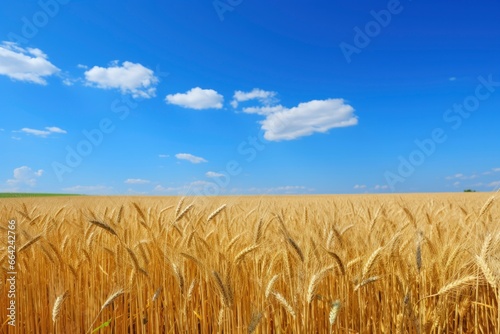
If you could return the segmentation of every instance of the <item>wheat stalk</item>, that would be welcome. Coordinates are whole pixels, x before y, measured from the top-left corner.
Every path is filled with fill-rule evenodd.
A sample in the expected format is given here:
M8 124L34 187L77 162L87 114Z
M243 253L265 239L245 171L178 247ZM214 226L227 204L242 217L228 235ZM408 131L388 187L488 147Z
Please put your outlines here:
M60 314L61 309L62 305L66 298L68 294L68 291L65 292L57 297L54 303L52 311L52 318L53 322L56 322Z
M235 258L234 261L234 262L237 266L243 259L247 254L253 251L259 247L258 245L254 245L247 247L238 253Z
M330 271L333 269L333 265L329 267L325 268L319 272L313 275L310 281L307 294L307 299L306 299L309 304L312 302L316 294L317 286L319 283L328 273Z
M254 332L257 327L263 316L263 313L261 312L257 312L259 313L253 313L250 323L248 327L248 334L250 334Z
M287 311L294 319L296 316L296 315L292 307L285 298L281 294L276 292L277 293L273 293L273 294L276 299Z
M42 235L38 235L38 236L34 238L22 246L17 250L17 253L20 253L28 248L35 243L41 239Z
M335 322L338 314L338 313L341 307L341 303L340 300L337 300L333 302L332 305L329 315L329 322L332 327Z
M368 274L371 270L374 264L380 255L381 250L382 252L383 247L380 247L376 249L371 255L363 268L361 278L364 279Z
M357 285L355 286L354 291L356 291L360 288L371 283L378 281L381 278L378 276L372 276L374 277L370 277L362 281Z
M90 223L101 228L110 233L113 235L117 236L117 234L115 230L110 226L109 225L99 221L95 220L91 220Z
M476 257L476 262L481 270L486 279L486 280L494 290L496 290L498 286L497 285L497 280L494 275L492 270L490 268L486 262L483 257L477 256Z
M103 310L114 302L114 300L124 294L124 293L123 289L120 289L111 294L103 304L101 307L101 311Z
M277 274L275 275L274 275L268 283L265 292L265 298L267 299L272 292L272 289L274 284L279 277L281 275Z
M299 257L302 262L304 262L304 257L303 253L301 249L298 245L291 237L287 237L286 239L288 243L289 244L290 244L296 253Z
M209 222L217 216L220 212L226 208L226 204L223 204L209 215L207 219L207 222Z
M491 207L492 206L495 199L495 196L491 196L483 206L480 210L479 212L478 219L482 217Z
M179 201L177 206L175 210L175 217L178 217L182 206L185 199L183 196Z
M175 218L174 222L176 222L182 219L189 211L194 205L195 204L190 204Z
M493 236L491 233L487 235L484 241L481 249L480 256L482 259L486 259L492 247Z

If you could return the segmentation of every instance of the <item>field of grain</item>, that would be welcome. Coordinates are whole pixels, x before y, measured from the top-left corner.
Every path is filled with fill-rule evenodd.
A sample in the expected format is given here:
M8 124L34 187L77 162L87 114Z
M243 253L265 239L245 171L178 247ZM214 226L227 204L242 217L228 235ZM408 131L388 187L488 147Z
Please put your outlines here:
M500 208L493 194L455 194L324 196L224 197L198 198L160 197L79 197L4 199L0 202L0 261L2 268L0 287L0 303L2 310L1 333L459 333L500 333L499 295L500 259ZM9 285L8 220L15 220L15 256L16 327L8 326Z

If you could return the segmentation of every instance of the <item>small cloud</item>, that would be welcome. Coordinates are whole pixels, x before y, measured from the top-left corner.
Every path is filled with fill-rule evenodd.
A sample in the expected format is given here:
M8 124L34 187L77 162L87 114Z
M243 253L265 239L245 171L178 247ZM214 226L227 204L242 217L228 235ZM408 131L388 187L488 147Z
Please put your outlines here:
M249 194L250 193L269 194L290 194L303 193L308 192L314 190L312 188L308 188L304 186L293 186L287 185L289 186L284 186L265 188L255 188L255 187L248 189Z
M79 64L78 63L77 68L84 69L88 69L89 67L87 65Z
M103 67L95 66L85 72L85 77L88 85L103 89L119 89L122 94L130 94L135 98L151 98L156 96L156 85L159 81L152 70L147 68L140 64L127 61L123 62L121 66L118 63L118 61L113 61L109 67Z
M388 189L388 185L375 185L374 189L377 190L386 190Z
M495 181L490 183L489 182L488 187L494 187L492 188L500 187L500 181Z
M16 140L21 140L22 138L14 136L12 136L11 139Z
M195 87L185 93L170 94L166 96L166 101L168 104L172 104L187 108L199 110L206 109L222 109L224 97L216 91L211 89L203 89L199 87Z
M455 81L458 79L455 77L451 77L450 76L449 81Z
M124 183L129 184L147 184L151 182L149 180L141 179L128 179L124 181Z
M71 86L74 85L74 81L70 79L67 78L63 80L63 84L67 86Z
M0 46L0 75L5 75L14 80L24 81L44 85L48 84L47 83L45 78L51 76L60 72L60 70L49 61L47 55L39 49L33 48L23 48L12 42L3 42Z
M239 107L237 103L252 100L257 100L264 105L268 105L273 104L278 102L276 97L277 93L272 91L266 91L255 87L252 91L248 92L239 91L235 91L231 105L235 108Z
M366 189L367 187L367 186L363 184L364 185L359 185L357 184L352 188L357 189Z
M450 176L446 177L447 180L451 180L455 179L462 180L470 180L475 179L479 177L479 175L475 173L470 175L465 175L461 173L457 173L457 174Z
M62 190L70 193L87 194L93 194L97 193L100 194L104 193L108 193L114 188L110 187L101 185L89 186L78 185L76 186L64 188Z
M212 193L210 192L215 190L219 191L221 190L215 183L201 180L197 181L194 181L190 183L183 185L179 186L165 187L161 185L157 185L154 189L154 191L158 192L174 194L183 195L190 195L194 194L198 195L200 194L204 194L208 191L207 195Z
M208 171L205 175L210 178L212 178L223 177L224 175L224 174L211 171Z
M46 127L45 129L50 132L53 133L57 133L66 134L67 132L67 131L62 129L58 127Z
M457 174L451 176L447 176L446 179L449 180L456 179L464 177L465 176L461 173L457 173Z
M23 166L18 168L14 169L13 174L13 178L7 180L7 184L10 186L28 185L28 186L32 187L36 186L37 180L45 172L41 169L37 171L33 171L29 166Z
M164 154L159 154L158 157L161 158L168 158L171 156Z
M41 130L28 128L22 128L19 132L44 138L54 133L65 134L68 132L58 127L45 127L45 130Z
M457 181L453 183L453 186L457 187L461 184L459 183L461 182Z
M179 153L175 155L176 158L180 160L186 160L194 164L202 163L204 162L208 162L207 160L201 157L198 157L188 153Z
M500 172L500 168L493 168L492 171L495 172Z

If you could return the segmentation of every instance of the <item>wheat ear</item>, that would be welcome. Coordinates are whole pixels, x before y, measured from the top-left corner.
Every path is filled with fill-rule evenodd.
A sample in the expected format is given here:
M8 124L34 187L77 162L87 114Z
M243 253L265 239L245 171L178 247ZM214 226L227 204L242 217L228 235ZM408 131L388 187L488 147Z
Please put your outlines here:
M53 322L56 322L60 314L61 308L62 305L66 298L68 294L68 291L65 292L56 298L52 311L52 318Z

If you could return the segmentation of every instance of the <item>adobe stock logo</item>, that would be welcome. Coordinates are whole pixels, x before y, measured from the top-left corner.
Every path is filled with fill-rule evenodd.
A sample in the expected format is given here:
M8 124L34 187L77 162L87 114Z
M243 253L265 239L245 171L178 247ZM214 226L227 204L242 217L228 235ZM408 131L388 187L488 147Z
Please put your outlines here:
M82 134L83 138L74 146L66 145L66 154L64 162L57 161L53 161L51 165L54 172L59 182L63 182L65 174L71 173L77 168L81 166L85 159L93 153L95 149L102 145L107 136L108 136L116 130L116 121L108 117L104 117L99 122L97 127L90 130L83 129ZM133 109L137 108L138 104L131 101L128 96L124 96L119 99L118 98L113 101L110 108L112 113L116 114L116 115L120 121L124 121Z
M214 0L212 4L220 20L220 21L224 21L224 14L229 11L231 12L244 1L242 0Z
M437 150L448 138L449 129L447 132L446 127L438 127L430 131L430 136L421 140L416 138L414 141L416 148L406 156L402 155L398 156L399 164L395 171L386 170L384 176L386 183L393 192L398 184L403 183L415 173L417 168L425 163L429 157L433 155ZM487 77L481 76L477 77L478 83L475 88L474 93L467 96L463 99L461 103L454 103L452 107L443 112L442 119L451 130L456 131L462 126L463 122L479 110L481 104L492 96L500 86L500 81L494 81L492 74Z
M11 32L7 35L8 40L20 44L26 44L40 32L38 31L49 23L51 18L53 18L59 14L61 6L68 4L71 0L39 0L37 3L40 9L29 17L24 16L21 18L22 24L20 34Z
M351 63L353 54L359 54L364 49L370 45L371 41L381 33L383 28L386 28L391 23L393 16L400 14L404 9L399 0L389 0L387 4L387 9L383 9L377 12L373 10L369 12L373 19L365 24L363 29L357 26L353 28L355 34L353 39L353 43L351 44L342 41L339 45L341 51L346 59L347 63Z

